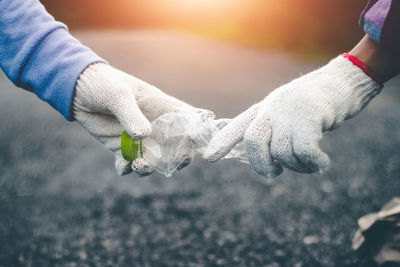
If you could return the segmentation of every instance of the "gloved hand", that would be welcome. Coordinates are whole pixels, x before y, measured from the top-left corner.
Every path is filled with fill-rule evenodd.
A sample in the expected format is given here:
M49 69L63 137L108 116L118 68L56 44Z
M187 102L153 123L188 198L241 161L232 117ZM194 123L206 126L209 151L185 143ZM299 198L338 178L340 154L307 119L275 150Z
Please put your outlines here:
M115 167L118 174L123 175L134 171L143 176L148 175L153 171L147 163L141 158L137 159L133 162L129 162L123 159L121 152L120 141L121 135L125 128L129 135L135 138L140 139L144 138L151 133L151 127L150 122L165 113L175 112L183 108L195 108L183 102L164 93L155 87L148 84L143 81L103 63L96 63L89 66L80 76L77 82L73 104L73 115L77 122L88 132L114 154L115 158ZM190 159L186 159L185 166L190 162Z
M239 115L218 133L210 142L204 154L205 158L212 162L220 159L226 155L236 144L244 139L248 159L253 169L260 174L269 178L277 177L282 171L282 165L294 171L304 173L322 172L329 166L329 157L320 149L319 144L323 131L335 129L345 120L357 115L380 91L381 86L356 65L343 56L339 56L325 66L299 78L273 91L262 101L254 105Z

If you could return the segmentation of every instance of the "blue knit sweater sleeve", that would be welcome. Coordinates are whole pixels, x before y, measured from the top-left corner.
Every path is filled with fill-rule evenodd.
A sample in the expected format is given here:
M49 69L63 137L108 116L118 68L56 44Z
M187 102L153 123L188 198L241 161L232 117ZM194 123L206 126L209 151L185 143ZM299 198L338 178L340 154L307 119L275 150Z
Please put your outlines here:
M89 65L103 60L88 48L70 35L65 25L57 21L49 14L38 0L0 0L0 67L12 82L17 86L33 92L56 109L68 120L73 120L71 113L71 106L76 82L81 72Z

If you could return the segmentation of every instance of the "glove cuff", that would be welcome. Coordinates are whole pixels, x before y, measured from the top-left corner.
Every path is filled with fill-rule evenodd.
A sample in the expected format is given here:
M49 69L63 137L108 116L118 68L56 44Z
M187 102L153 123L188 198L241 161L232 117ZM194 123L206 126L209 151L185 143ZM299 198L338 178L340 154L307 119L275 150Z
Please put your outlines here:
M363 62L356 57L348 53L343 53L342 55L343 57L348 59L351 62L357 67L361 69L364 73L377 83L378 83L381 88L383 87L383 83L381 81L374 72L369 69Z

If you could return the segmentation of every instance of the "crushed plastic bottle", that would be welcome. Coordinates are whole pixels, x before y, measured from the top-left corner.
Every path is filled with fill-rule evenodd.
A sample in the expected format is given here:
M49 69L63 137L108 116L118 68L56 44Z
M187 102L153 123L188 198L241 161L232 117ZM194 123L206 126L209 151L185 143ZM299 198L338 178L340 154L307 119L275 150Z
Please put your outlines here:
M152 133L141 142L135 139L127 140L128 134L123 134L121 142L122 153L125 159L129 160L133 160L137 157L141 157L154 169L165 176L170 177L177 169L182 164L189 159L193 159L197 156L202 156L211 138L221 129L229 123L230 119L220 119L216 120L212 112L205 110L197 109L196 112L192 110L182 110L178 112L164 114L152 122ZM241 142L234 147L223 159L236 159L244 163L248 163L243 143ZM132 151L134 152L132 159ZM125 147L129 145L128 149Z

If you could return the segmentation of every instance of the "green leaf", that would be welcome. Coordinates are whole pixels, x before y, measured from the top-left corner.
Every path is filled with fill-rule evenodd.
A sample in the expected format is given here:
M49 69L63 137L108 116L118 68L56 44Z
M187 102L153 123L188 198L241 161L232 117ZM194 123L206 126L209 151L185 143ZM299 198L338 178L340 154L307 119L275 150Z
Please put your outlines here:
M130 136L125 130L122 134L121 139L121 152L124 159L131 162L135 160L140 157L142 158L143 156L143 149L142 140L135 139Z
M135 160L133 152L133 139L125 130L122 134L121 139L121 152L124 159L128 161L133 161Z

